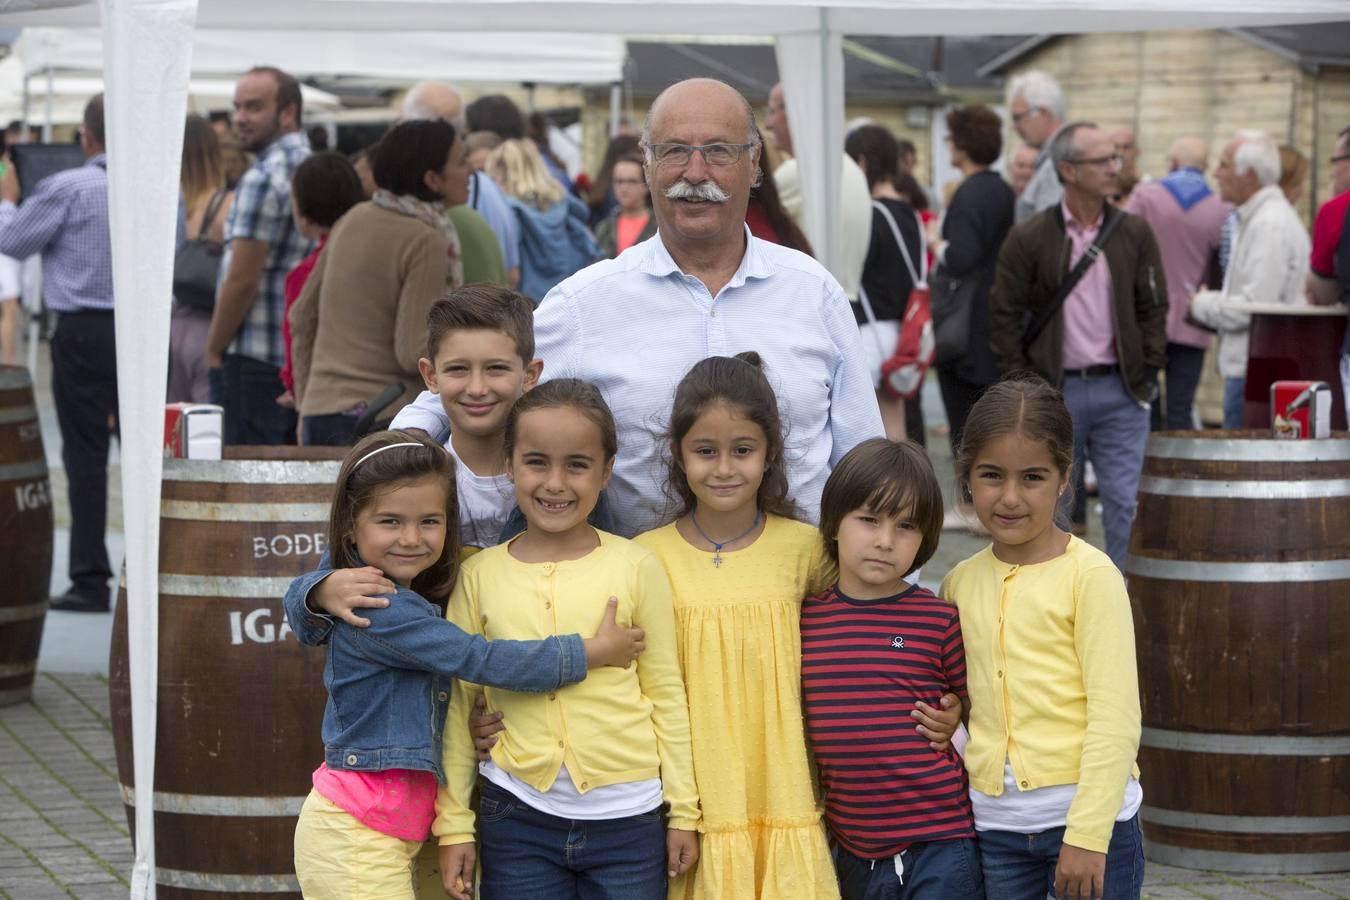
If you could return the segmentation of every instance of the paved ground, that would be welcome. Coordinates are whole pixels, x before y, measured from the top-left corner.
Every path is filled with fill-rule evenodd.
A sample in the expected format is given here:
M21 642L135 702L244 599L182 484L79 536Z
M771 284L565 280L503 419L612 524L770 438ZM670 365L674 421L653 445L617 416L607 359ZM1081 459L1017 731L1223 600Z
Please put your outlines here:
M126 898L133 856L127 820L120 799L109 717L106 673L111 617L52 612L48 617L32 702L0 709L0 855L0 900L45 900L49 898ZM1151 898L1285 898L1289 900L1350 899L1350 874L1280 878L1228 876L1149 864L1144 895ZM43 356L38 393L53 483L58 530L53 592L65 589L65 487ZM983 541L962 531L945 532L938 555L924 570L924 582L937 583L951 565L983 546ZM120 492L115 468L112 475L109 548L121 560ZM944 437L930 436L930 451L941 479L950 481L950 462ZM925 400L930 426L943 420L935 392ZM1100 521L1094 515L1090 538L1100 543Z

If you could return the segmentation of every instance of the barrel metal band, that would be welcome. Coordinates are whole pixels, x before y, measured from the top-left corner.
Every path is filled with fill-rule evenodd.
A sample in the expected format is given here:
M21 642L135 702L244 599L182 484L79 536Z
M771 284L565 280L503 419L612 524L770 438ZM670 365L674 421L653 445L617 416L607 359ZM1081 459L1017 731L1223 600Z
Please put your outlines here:
M1267 756L1290 756L1311 757L1334 756L1350 754L1350 735L1315 736L1267 735L1249 735L1214 733L1198 733L1143 727L1141 737L1141 745L1152 748L1197 753Z
M299 880L293 875L255 875L228 873L209 873L185 871L156 866L156 883L160 885L204 892L260 894L275 893L300 893Z
M1156 836L1148 836L1146 856L1149 860L1166 865L1243 874L1287 875L1345 871L1350 868L1350 852L1271 854L1253 854L1200 850L1163 844Z
M188 794L154 791L154 810L162 813L235 817L294 817L299 815L306 797L272 796L261 797L251 796L228 796ZM135 807L134 788L121 783L119 786L123 802L129 806Z
M319 522L326 521L331 508L329 503L231 503L173 500L162 500L160 512L161 517L167 519L195 521L289 523Z
M1350 441L1341 439L1305 440L1275 440L1188 438L1150 436L1147 445L1147 456L1155 458L1194 460L1251 462L1309 462L1350 460Z
M1247 583L1336 581L1350 579L1350 559L1293 561L1223 562L1161 559L1131 554L1128 558L1126 567L1129 574L1162 580L1174 580L1208 582L1243 582Z
M1168 827L1228 833L1257 834L1275 833L1282 834L1306 834L1339 833L1350 831L1350 816L1307 817L1303 816L1256 816L1224 815L1186 812L1144 805L1140 809L1141 819L1146 822Z
M340 467L340 460L310 461L252 460L193 460L173 459L164 461L162 480L169 482L185 482L231 484L309 484L331 486L336 482Z
M8 678L32 674L36 671L37 665L36 660L32 661L0 664L0 678Z
M17 422L31 421L37 419L37 411L34 405L23 406L4 408L0 408L0 424L9 424Z
M9 390L27 388L33 384L29 371L25 368L11 368L7 370L0 370L0 390Z
M159 577L159 592L161 596L168 595L196 597L218 597L236 599L277 599L284 596L290 585L292 579L285 577L237 576L214 576L167 574L161 573ZM125 572L118 586L126 589Z
M45 459L39 459L26 462L4 465L0 465L0 481L8 481L39 477L47 477L48 469Z
M1144 476L1140 480L1139 491L1144 494L1181 497L1247 500L1303 500L1327 498L1350 497L1350 479L1334 479L1303 481L1282 481L1214 480Z
M0 607L0 624L4 624L41 618L47 610L47 602L43 601L38 603L4 607Z

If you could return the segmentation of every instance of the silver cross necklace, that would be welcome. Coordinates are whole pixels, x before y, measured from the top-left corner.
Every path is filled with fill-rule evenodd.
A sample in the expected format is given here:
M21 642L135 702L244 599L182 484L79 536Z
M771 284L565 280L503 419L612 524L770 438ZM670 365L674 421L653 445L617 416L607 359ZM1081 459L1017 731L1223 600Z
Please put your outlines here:
M714 547L714 554L712 560L713 566L719 568L722 564L721 552L723 547L740 540L753 532L760 525L761 513L757 508L754 519L750 527L740 534L732 538L719 542L713 539L702 529L697 521L696 514L692 509L690 514L693 527L702 538Z

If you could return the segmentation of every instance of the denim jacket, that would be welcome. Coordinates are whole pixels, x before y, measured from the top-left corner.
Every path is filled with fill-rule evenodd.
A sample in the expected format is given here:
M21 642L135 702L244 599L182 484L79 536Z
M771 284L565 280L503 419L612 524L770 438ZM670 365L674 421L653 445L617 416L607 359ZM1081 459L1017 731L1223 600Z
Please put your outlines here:
M579 634L533 641L490 641L468 634L444 618L435 606L410 589L398 586L387 608L361 611L372 622L368 628L358 628L309 613L305 608L306 593L331 570L302 575L293 582L284 600L292 627L303 643L329 642L323 679L329 695L322 726L326 763L330 769L373 771L403 768L433 772L441 783L445 781L442 765L442 734L455 678L516 691L544 692L585 679L587 668L584 646Z

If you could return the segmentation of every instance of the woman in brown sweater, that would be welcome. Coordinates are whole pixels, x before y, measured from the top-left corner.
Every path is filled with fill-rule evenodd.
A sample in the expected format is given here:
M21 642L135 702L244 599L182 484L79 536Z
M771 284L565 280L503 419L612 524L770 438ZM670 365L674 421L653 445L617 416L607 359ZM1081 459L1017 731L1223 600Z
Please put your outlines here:
M450 124L440 120L403 122L388 133L375 150L372 168L377 189L371 200L355 206L337 222L309 280L291 310L295 391L300 412L302 444L346 445L353 441L355 424L372 398L391 383L403 383L406 397L413 397L423 387L416 360L425 353L427 311L447 288L463 284L458 237L443 211L466 200L468 171L465 148Z

